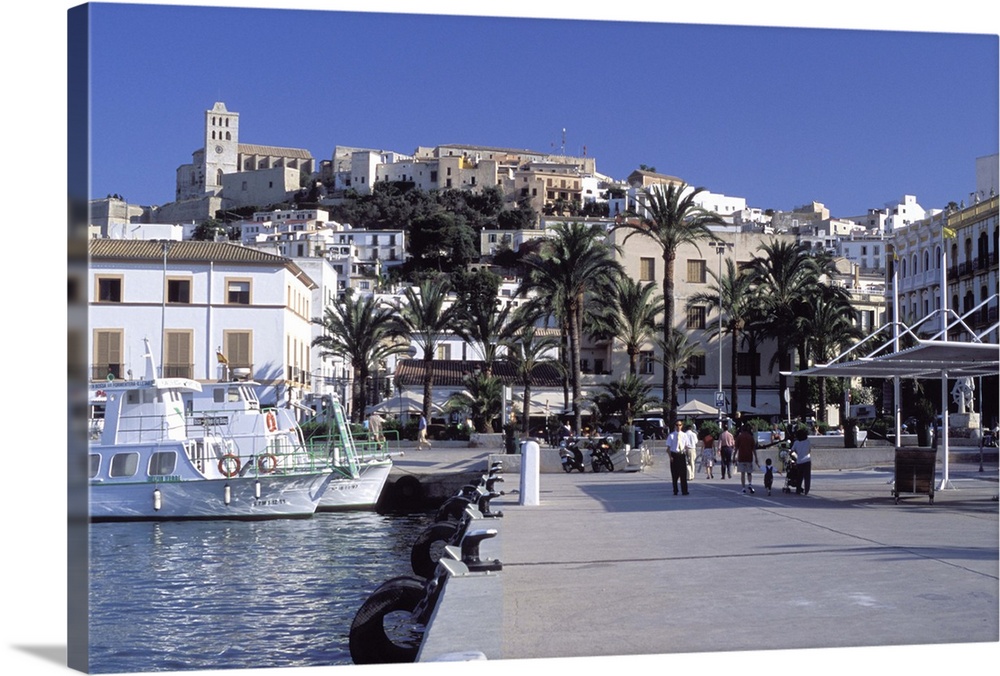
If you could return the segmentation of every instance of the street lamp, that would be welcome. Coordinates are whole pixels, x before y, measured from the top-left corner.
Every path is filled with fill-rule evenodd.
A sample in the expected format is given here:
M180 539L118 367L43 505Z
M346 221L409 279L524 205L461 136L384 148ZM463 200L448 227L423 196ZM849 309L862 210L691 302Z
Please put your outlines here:
M166 283L167 261L167 255L173 243L171 240L162 240L162 245L163 261L162 276L161 319L161 334L160 338L161 346L160 371L160 378L164 377L165 373L164 363L165 357L165 310L167 299L167 287Z
M688 401L688 391L693 388L696 388L698 384L698 374L688 374L685 370L681 377L680 387L685 393L685 405Z
M723 320L723 257L727 250L733 247L733 244L719 240L713 240L713 246L719 257L719 263L717 283L719 298L718 308L719 314L718 341L719 348L718 353L718 386L715 403L718 410L718 421L721 429L723 417L723 409L725 405L725 394L723 388L723 372L722 368L723 356L722 352ZM736 374L731 374L735 381ZM734 344L733 349L737 349Z

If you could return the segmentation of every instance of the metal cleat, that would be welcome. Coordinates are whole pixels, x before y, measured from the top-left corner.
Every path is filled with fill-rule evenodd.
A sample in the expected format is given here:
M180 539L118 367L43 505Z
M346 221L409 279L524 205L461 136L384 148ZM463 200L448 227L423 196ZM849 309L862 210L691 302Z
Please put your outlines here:
M503 516L502 512L491 512L489 503L491 499L500 496L500 493L490 492L491 493L481 495L477 505L479 510L485 518L498 518Z
M479 572L498 571L502 569L502 563L498 560L483 561L480 557L480 545L483 540L493 538L498 534L498 530L490 528L471 531L466 533L461 542L458 554L462 563L467 567L469 572ZM454 556L455 552L448 552L450 558Z

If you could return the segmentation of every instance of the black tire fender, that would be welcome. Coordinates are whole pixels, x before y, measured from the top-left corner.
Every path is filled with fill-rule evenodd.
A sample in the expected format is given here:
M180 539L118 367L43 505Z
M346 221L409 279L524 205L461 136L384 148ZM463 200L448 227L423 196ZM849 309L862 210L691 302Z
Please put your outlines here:
M349 633L349 648L352 660L355 664L410 663L415 662L419 649L419 644L413 645L396 643L387 633L384 621L387 615L398 612L412 613L425 596L424 584L420 580L403 576L389 580L382 584L367 598L355 615Z
M440 522L458 520L461 518L466 508L471 504L471 500L460 496L452 496L445 501L439 508L435 515L434 522Z
M435 574L441 551L444 545L455 543L460 529L459 521L440 521L432 524L418 535L411 549L411 568L416 575L425 578L430 578Z

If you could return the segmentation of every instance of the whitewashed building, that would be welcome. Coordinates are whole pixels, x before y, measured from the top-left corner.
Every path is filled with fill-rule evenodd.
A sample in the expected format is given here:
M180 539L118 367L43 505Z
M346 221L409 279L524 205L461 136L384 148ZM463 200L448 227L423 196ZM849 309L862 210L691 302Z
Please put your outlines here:
M310 388L313 293L317 286L298 264L288 259L227 242L172 242L100 239L89 242L88 305L90 376L93 381L134 376L142 372L143 339L149 339L163 374L209 382L227 376L217 354L222 353L230 369L246 368L263 386L259 395L264 404L294 406Z

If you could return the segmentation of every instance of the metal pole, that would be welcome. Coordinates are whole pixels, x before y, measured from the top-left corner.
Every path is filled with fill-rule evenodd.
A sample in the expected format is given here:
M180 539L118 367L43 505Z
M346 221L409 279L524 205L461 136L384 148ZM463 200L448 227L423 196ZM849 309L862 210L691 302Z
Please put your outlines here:
M163 263L163 269L161 295L161 334L160 338L161 346L160 371L160 378L164 377L165 347L165 312L167 291L166 280L167 254L171 246L171 242L167 240L162 241Z

